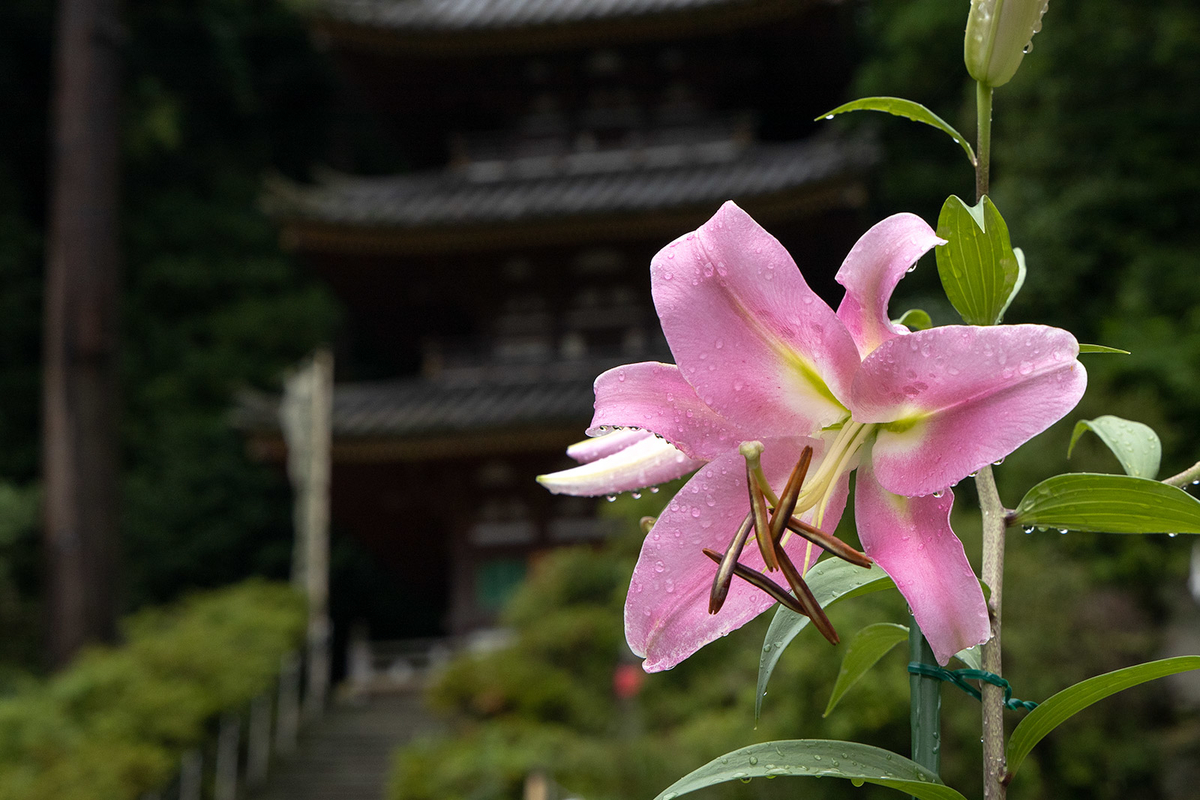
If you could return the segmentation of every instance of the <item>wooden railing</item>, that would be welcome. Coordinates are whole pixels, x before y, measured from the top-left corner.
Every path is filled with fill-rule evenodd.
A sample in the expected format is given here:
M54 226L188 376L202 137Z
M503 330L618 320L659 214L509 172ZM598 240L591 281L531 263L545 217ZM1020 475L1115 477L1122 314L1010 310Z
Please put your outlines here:
M279 757L294 752L302 725L312 723L324 710L326 697L305 696L305 677L314 666L314 658L328 659L328 653L313 654L307 658L299 652L294 652L281 659L280 669L272 689L255 697L247 707L229 710L221 715L210 738L200 746L190 749L181 756L178 772L161 790L144 794L141 800L238 800L248 790L258 787L267 779L272 763ZM327 662L317 667L328 669Z

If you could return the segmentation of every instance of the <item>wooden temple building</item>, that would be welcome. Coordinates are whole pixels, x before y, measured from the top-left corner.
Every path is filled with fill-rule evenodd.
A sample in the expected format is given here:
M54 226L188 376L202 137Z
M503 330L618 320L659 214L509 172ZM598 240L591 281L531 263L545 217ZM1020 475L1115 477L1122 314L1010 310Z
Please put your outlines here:
M592 380L603 369L633 361L670 358L650 299L648 261L666 243L703 222L727 199L735 199L793 250L819 292L832 295L832 276L859 231L866 175L876 154L868 141L841 138L810 120L843 100L852 63L850 5L830 0L313 0L311 28L407 167L400 175L329 174L313 186L273 181L264 200L286 247L299 253L328 284L348 309L333 406L332 518L334 529L361 541L387 566L419 609L404 635L456 634L487 626L537 554L561 545L600 540L611 532L594 499L551 496L534 482L534 475L566 466L564 447L580 438L592 412ZM243 407L244 423L260 456L282 461L283 445L271 403Z

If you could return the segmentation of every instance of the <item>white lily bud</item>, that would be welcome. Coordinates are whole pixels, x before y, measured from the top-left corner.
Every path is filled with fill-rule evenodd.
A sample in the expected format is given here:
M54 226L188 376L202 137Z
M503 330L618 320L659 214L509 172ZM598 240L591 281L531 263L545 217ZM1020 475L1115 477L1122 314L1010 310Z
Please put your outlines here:
M1032 47L1032 36L1041 30L1041 20L1048 7L1049 0L972 0L965 36L964 57L968 71L972 78L991 87L998 87L1008 82L1016 72L1024 56Z

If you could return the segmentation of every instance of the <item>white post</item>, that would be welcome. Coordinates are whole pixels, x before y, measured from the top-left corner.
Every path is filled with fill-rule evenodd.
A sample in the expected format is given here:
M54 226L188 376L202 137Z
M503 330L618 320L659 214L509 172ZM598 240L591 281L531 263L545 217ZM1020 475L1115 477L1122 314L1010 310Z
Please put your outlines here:
M290 753L296 748L299 718L301 657L296 653L290 653L282 658L279 680L276 731L276 750L284 755Z
M296 535L293 562L293 582L307 594L309 615L307 637L308 663L304 711L306 717L316 716L323 709L328 692L330 677L330 624L328 616L329 522L329 494L331 469L333 384L333 357L328 349L315 352L310 362L287 379L281 409L281 422L288 449L288 472L293 486Z
M368 692L372 685L374 678L374 657L368 631L366 625L360 622L355 624L351 630L349 638L347 657L347 681L354 692L360 694Z
M179 796L179 800L201 800L203 756L199 749L194 749L185 753L181 758Z
M271 697L265 693L257 696L251 703L248 731L247 754L247 783L253 786L260 784L265 780L269 768L271 741Z
M218 800L236 800L239 759L240 733L240 719L235 713L226 713L221 720L217 743L213 799Z

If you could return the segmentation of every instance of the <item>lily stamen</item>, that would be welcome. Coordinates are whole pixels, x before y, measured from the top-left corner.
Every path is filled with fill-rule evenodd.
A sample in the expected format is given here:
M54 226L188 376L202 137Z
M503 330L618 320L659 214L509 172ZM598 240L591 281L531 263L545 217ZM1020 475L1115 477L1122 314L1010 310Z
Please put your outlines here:
M813 624L831 644L838 644L840 639L836 631L799 572L784 549L780 547L778 554L781 567L784 575L793 592L798 603L805 608L803 613L811 619Z
M796 613L806 616L809 616L803 605L785 589L777 584L762 573L736 562L733 567L733 574L760 589L778 602ZM722 555L708 548L703 548L703 553L715 562L721 563Z
M856 566L869 569L874 563L870 557L852 547L836 537L793 516L788 520L787 525L788 530L802 537L832 554Z
M743 521L721 560L710 593L709 614L715 614L719 612L724 603L727 596L735 569L752 527L755 516L751 510Z
M767 500L764 493L771 489L764 480L761 484L756 474L761 474L761 464L760 457L764 447L762 443L757 441L743 442L739 449L746 461L746 476L756 541L761 552L766 569L772 572L780 568L775 553L774 539L771 534L771 527L769 522ZM775 497L775 505L779 501Z
M793 514L812 460L813 450L812 446L806 446L803 450L799 459L789 478L782 495L772 514L770 521L770 527L772 542L778 544L786 526L786 522Z

